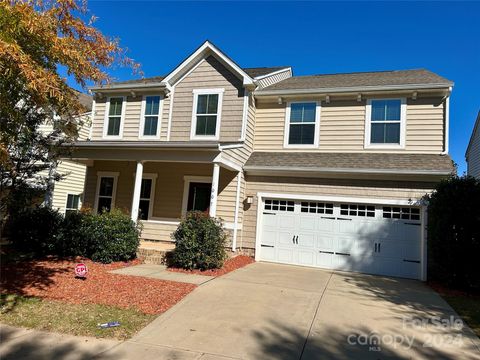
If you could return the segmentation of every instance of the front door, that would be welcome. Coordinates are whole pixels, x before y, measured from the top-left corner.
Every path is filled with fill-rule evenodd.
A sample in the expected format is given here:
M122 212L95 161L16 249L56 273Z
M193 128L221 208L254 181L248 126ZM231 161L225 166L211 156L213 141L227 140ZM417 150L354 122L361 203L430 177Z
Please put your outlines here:
M187 207L187 211L195 211L208 212L210 207L211 187L211 183L203 183L191 182L189 186L189 191Z

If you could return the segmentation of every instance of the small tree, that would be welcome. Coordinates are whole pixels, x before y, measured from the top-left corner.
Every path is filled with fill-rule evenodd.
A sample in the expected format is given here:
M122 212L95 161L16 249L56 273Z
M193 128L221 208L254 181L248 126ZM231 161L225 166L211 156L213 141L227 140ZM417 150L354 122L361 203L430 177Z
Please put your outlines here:
M438 184L435 191L427 197L428 205L428 229L429 279L440 281L452 287L476 291L480 290L480 279L478 275L480 268L477 262L480 251L480 182L472 177L459 177L455 176Z
M32 193L27 189L46 189L49 179L60 177L52 165L60 156L68 154L66 146L61 146L75 140L80 125L78 115L85 111L78 99L78 93L67 84L65 75L71 76L81 88L85 88L87 82L101 83L110 80L104 69L116 64L130 66L135 69L139 66L126 56L124 50L119 47L117 40L106 37L93 27L94 17L85 23L84 19L87 12L86 1L72 0L0 0L0 190L0 214L11 213L24 195ZM40 126L47 123L51 124L54 130L49 133L42 133ZM40 172L49 170L49 177ZM58 72L63 67L65 74Z

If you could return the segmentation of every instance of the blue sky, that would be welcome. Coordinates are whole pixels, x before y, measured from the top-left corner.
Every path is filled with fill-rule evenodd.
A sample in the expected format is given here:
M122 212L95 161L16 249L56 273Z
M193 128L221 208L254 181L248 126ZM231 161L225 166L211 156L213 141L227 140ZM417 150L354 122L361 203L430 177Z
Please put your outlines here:
M480 108L480 2L368 2L339 2L335 3L315 2L227 2L89 1L89 10L99 18L96 25L104 34L119 37L123 46L129 48L129 55L142 65L146 77L166 74L205 40L209 39L243 67L291 65L295 75L400 69L427 68L455 82L451 102L450 154L459 165L459 173L465 171L464 154L477 113ZM131 71L124 69L111 69L109 74L121 80L133 78Z

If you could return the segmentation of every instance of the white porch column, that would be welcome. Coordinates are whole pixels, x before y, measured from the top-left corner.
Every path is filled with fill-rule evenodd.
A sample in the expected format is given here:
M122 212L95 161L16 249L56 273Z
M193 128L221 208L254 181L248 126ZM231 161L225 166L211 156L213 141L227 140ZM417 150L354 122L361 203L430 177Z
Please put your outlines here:
M237 177L236 198L235 206L234 219L234 227L233 234L232 247L232 251L235 252L236 250L237 237L238 229L238 220L240 201L240 194L241 186L242 172L238 172Z
M135 178L133 197L132 203L131 214L131 219L135 222L138 220L139 206L141 187L142 180L143 174L143 162L138 160L137 164Z
M219 179L220 167L218 163L214 163L213 166L212 182L211 189L210 207L209 214L212 217L216 217L216 213L217 201L218 193Z

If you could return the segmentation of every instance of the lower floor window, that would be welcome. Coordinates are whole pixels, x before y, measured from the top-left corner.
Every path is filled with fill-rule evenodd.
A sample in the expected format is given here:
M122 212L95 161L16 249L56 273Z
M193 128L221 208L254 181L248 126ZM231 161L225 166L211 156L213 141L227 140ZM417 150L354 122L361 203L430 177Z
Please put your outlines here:
M68 194L67 197L67 201L66 205L65 214L67 214L73 212L77 212L79 208L80 200L80 195L72 194Z
M104 211L109 212L111 210L113 201L113 193L115 177L101 177L100 180L99 195L98 193L97 212L100 213Z

